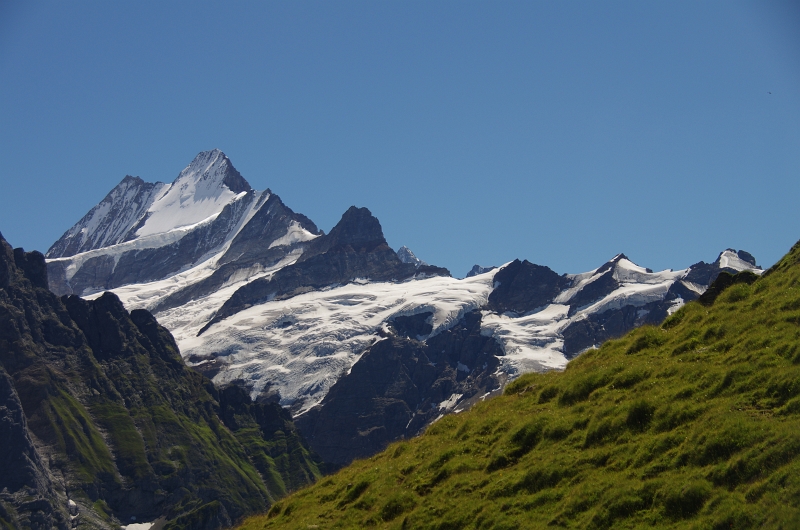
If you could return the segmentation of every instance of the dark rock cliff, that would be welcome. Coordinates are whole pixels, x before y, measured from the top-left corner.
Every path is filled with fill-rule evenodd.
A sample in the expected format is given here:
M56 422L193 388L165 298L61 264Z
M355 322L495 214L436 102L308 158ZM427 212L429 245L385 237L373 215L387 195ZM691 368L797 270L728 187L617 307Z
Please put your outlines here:
M60 299L45 288L47 281L42 254L12 250L0 235L0 462L3 472L0 482L0 522L12 527L51 528L111 528L133 519L143 521L167 518L167 528L214 528L231 524L244 515L265 510L276 498L315 479L319 471L285 411L273 404L254 404L234 391L219 393L208 380L184 365L172 336L144 309L128 313L115 295L107 293L92 302L73 296Z
M44 528L68 528L69 514L66 504L59 497L54 490L53 479L36 448L30 434L22 406L11 377L0 366L0 443L0 502L0 524L4 523L11 527Z
M422 342L415 337L432 331L425 321L431 314L425 313L409 317L398 317L391 323L390 334L367 349L348 375L343 375L330 390L321 403L295 420L311 446L325 462L335 467L345 465L357 458L365 458L382 450L392 441L417 435L439 416L457 410L462 410L493 391L499 389L503 382L496 373L503 351L495 340L480 334L481 313L473 310L453 327Z
M533 264L525 260L521 262L517 259L497 272L494 277L495 286L489 297L488 308L499 313L510 312L518 314L523 314L551 303L558 294L572 283L564 276L560 276L548 267Z

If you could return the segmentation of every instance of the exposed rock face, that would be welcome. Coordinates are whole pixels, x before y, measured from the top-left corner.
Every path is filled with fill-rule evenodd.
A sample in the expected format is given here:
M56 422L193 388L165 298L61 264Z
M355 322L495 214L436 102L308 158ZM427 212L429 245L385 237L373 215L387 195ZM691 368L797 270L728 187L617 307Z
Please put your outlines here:
M688 282L693 282L702 285L710 286L721 272L727 272L731 274L735 274L743 269L742 265L749 266L755 269L761 269L757 266L755 258L750 253L743 250L726 249L719 256L716 261L710 264L701 261L691 266L690 272L685 279Z
M499 313L510 312L521 314L543 307L552 302L558 294L572 283L566 276L560 276L548 267L533 264L527 261L514 260L495 274L494 279L495 286L489 297L488 308Z
M586 318L573 322L563 330L564 344L564 353L570 358L590 347L595 347L612 338L620 337L632 329L645 324L658 325L682 303L697 300L716 279L722 273L735 274L745 265L760 271L752 255L742 250L726 249L711 265L701 261L691 266L684 277L679 281L672 283L664 296L657 300L635 305L625 305L587 315ZM627 258L620 254L593 273L596 278L570 300L570 314L574 314L579 310L586 307L619 289L630 279L619 267L620 261ZM754 279L755 273L749 273Z
M308 234L320 233L315 224L301 214L297 214L283 204L280 198L267 190L268 196L263 196L258 200L264 203L256 205L257 211L249 221L237 234L219 260L216 270L208 277L191 284L164 298L152 310L161 311L182 305L190 301L213 293L243 271L264 269L274 266L304 244L302 239L294 241L289 238L284 244L274 245L283 237L298 228Z
M339 222L328 234L311 241L297 262L278 271L268 279L257 279L238 289L200 332L201 333L217 322L246 308L268 300L286 298L300 293L333 285L348 283L356 279L379 281L395 281L411 278L419 272L428 275L450 275L447 270L439 267L425 266L418 268L413 263L403 263L386 242L379 221L366 209L353 206L346 211Z
M59 499L54 490L51 477L31 439L23 409L12 380L5 370L0 367L0 470L0 522L12 527L49 529L54 528L68 528L69 514L64 505L63 499Z
M130 229L144 216L158 194L167 185L163 183L146 183L141 178L128 175L96 206L51 246L46 256L50 258L66 257L91 250L120 243L130 238Z
M504 379L497 374L498 359L503 353L497 342L480 334L480 312L472 311L456 326L424 342L413 338L426 331L425 320L431 313L395 318L388 335L367 350L349 373L340 378L320 404L296 419L298 426L306 436L312 448L328 463L336 467L348 464L353 459L367 457L385 448L388 443L398 439L417 435L434 419L453 410L462 410L494 390L499 390Z
M475 264L466 275L467 278L471 277L491 271L498 267L492 266L485 267Z
M76 260L50 261L48 266L51 277L50 284L51 289L58 294L80 294L105 290L133 283L141 283L161 279L193 263L224 243L256 199L255 194L251 192L225 206L217 217L211 221L193 229L176 242L151 248L139 248L135 241L121 244L118 252L108 254L100 252L87 252L78 269L72 276L67 276Z
M417 267L428 264L422 260L416 257L414 253L406 246L402 246L397 252L398 258L404 263L409 263L413 264Z
M570 314L575 314L580 310L588 306L593 302L609 295L621 286L621 282L616 278L614 273L615 267L620 258L626 259L624 255L620 255L605 264L594 273L592 281L570 298Z
M716 278L709 288L699 297L698 301L705 306L711 306L722 292L733 285L738 283L751 284L757 280L758 276L749 271L743 271L733 274L723 270Z
M52 246L47 253L47 258L61 258L126 242L143 236L191 225L202 221L215 213L214 209L208 210L209 205L217 201L221 207L240 194L252 191L249 185L224 154L217 149L199 153L191 163L182 171L172 184L157 183L147 183L138 177L127 176L96 206ZM177 203L181 211L177 216L173 206ZM193 207L193 202L205 203ZM158 219L171 216L175 219Z
M308 451L302 439L298 436L291 416L287 410L274 402L264 401L254 402L242 385L230 385L219 390L219 415L223 422L232 432L247 435L239 437L270 492L275 492L274 496L278 497L314 482L319 473L315 463L308 456ZM259 432L261 436L252 436Z
M145 309L128 313L115 295L107 293L92 302L73 296L58 298L48 290L42 254L13 251L0 236L0 466L0 521L13 527L64 528L77 523L89 528L113 528L135 515L140 522L165 517L178 528L219 528L247 514L265 510L274 500L291 489L313 481L318 472L286 412L272 404L233 403L227 396L223 400L208 379L185 367L172 336Z
M37 250L29 253L24 252L22 248L14 249L14 263L20 269L25 277L31 282L34 287L48 289L47 270L43 256Z
M201 152L178 176L172 184L147 184L137 177L126 177L108 196L56 242L47 252L50 288L57 294L87 294L131 284L160 280L218 254L220 267L237 261L237 270L255 266L268 267L286 257L304 241L318 234L318 229L308 218L293 212L268 190L255 192L220 150ZM186 295L176 297L172 304L191 296L210 293L231 275L231 266L218 271L215 277Z
M233 263L246 266L254 262L273 263L285 255L285 247L289 247L300 240L292 240L290 229L294 225L312 234L320 234L319 230L315 224L305 216L294 212L283 203L278 195L274 194L269 189L259 197L263 204L258 204L258 208L251 218L236 235L220 261L222 265ZM285 242L279 240L288 234L290 235Z
M619 309L611 310L579 320L566 327L562 333L564 338L564 353L570 358L589 348L598 346L607 340L622 336L632 329L645 324L651 324L656 325L662 322L667 315L667 310L670 306L669 302L655 302L641 306L627 305Z

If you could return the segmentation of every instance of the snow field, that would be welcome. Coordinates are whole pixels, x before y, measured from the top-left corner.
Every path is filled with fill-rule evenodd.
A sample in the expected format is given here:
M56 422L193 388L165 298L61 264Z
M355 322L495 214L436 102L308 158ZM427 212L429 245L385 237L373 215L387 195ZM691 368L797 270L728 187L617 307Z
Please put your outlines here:
M214 360L220 369L213 381L220 385L243 379L254 398L267 388L280 391L282 405L292 406L297 415L321 401L333 384L356 363L364 351L388 332L387 323L395 317L431 312L432 331L422 341L455 325L469 311L486 307L497 269L465 279L442 277L419 278L401 282L373 282L355 277L350 283L301 294L285 300L271 300L248 308L211 326L202 336L196 336L237 289L258 278L269 278L277 271L296 262L303 252L299 247L270 268L257 264L237 270L217 291L155 315L160 323L172 332L185 359L197 366ZM223 182L229 170L229 161L218 149L199 154L170 185L158 183L146 194L139 194L138 179L126 179L68 233L108 246L54 261L67 262L66 274L68 282L89 258L109 255L117 261L126 252L167 246L177 242L193 230L215 220L228 204L235 208L225 241L194 263L162 280L113 289L129 311L137 308L152 309L168 296L212 276L235 237L269 199L269 191L233 193ZM612 266L598 275L597 270L568 276L573 285L559 294L551 304L525 315L498 314L482 309L481 334L497 339L504 351L499 369L510 377L531 371L563 369L566 365L562 332L570 323L628 305L639 307L662 300L676 280L700 294L706 287L684 281L689 269L651 273L618 254ZM610 273L619 286L612 292L569 315L570 301L581 291ZM270 243L269 248L293 245L319 237L292 221L285 234ZM719 265L737 270L753 269L733 251L727 250L719 255ZM461 397L455 395L439 405L443 411L453 408ZM135 239L118 243L144 218ZM667 311L671 314L684 304L679 297ZM467 372L475 368L459 363L456 369ZM100 295L86 292L86 298Z

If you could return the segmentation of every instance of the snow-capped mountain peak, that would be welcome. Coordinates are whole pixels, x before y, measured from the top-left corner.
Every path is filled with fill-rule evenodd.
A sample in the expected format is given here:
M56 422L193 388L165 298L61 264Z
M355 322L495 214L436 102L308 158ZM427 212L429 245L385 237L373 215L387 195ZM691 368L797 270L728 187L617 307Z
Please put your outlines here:
M218 149L201 152L179 175L172 184L161 193L150 206L145 217L135 231L137 236L145 236L157 233L164 233L174 229L193 225L214 218L229 203L251 189L249 185L233 166L227 156Z
M233 166L227 156L219 149L199 153L170 185L162 182L148 183L137 177L127 176L97 205L59 239L49 250L45 256L50 259L68 257L89 251L112 246L144 236L168 232L178 228L184 229L218 216L225 206L251 191L251 187Z
M70 229L47 251L46 258L68 257L80 253L121 243L127 239L130 231L142 218L155 200L169 185L161 182L151 183L144 182L141 178L128 175L106 195L104 199L87 213L79 222Z
M422 260L420 260L407 246L403 246L398 249L397 254L398 258L404 263L409 263L413 264L417 267L423 266L428 264Z
M185 183L193 181L205 183L201 188L210 189L225 187L235 193L239 193L243 191L249 191L251 188L249 184L233 166L229 158L219 149L213 149L198 154L173 182L173 186L179 183Z
M760 270L760 267L757 267L755 259L752 255L747 252L742 250L738 251L729 248L722 252L717 259L716 262L721 269L727 268L737 271L750 270L755 269Z
M261 192L253 190L222 151L216 149L199 153L170 184L158 183L150 184L137 177L127 177L77 224L63 235L48 252L51 288L59 294L90 294L125 285L161 280L214 258L209 268L203 268L203 276L210 276L201 290L215 289L227 282L235 266L228 263L234 261L238 264L237 278L250 275L281 262L288 254L298 258L305 244L320 235L317 227L308 219L291 211L269 190Z

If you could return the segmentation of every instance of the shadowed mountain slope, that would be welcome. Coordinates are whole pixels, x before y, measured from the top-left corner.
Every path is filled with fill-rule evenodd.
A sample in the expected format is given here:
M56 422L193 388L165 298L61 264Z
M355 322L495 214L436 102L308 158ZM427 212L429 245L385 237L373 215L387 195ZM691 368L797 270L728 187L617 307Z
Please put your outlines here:
M43 255L11 248L0 235L0 432L0 526L42 528L119 528L120 522L166 519L166 528L217 528L230 525L244 515L263 510L288 491L313 481L318 475L317 464L302 443L287 412L274 403L252 403L249 396L238 388L218 390L205 378L184 365L172 335L145 310L127 311L112 292L90 301L74 296L59 298L49 291Z

